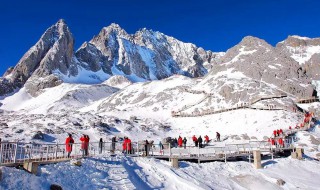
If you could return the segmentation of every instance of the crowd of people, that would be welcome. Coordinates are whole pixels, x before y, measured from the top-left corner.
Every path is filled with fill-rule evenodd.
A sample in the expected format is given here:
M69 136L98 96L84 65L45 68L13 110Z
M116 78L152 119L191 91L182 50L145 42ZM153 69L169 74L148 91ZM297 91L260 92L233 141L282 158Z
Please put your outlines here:
M273 131L273 133L272 137L268 139L268 142L275 146L282 148L284 148L285 144L285 137L284 133L282 129L277 129ZM311 112L307 112L304 114L304 118L302 123L298 124L294 127L296 129L301 129L305 127L305 126L309 124L313 116L313 113ZM293 128L292 126L289 126L289 130L292 130Z

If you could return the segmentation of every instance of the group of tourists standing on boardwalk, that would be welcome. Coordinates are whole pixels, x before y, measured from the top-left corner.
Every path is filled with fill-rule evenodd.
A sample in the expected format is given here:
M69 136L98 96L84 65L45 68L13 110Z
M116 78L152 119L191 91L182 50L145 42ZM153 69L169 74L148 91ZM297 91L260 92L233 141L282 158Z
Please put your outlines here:
M81 148L83 158L84 156L88 156L89 154L88 147L89 149L89 143L90 139L88 135L83 134L80 138L79 140L81 141ZM73 139L71 134L69 133L67 138L66 139L65 143L66 147L67 157L70 158L70 155L72 151L73 145L75 143L74 139ZM99 140L102 141L102 139ZM99 146L100 148L100 143Z

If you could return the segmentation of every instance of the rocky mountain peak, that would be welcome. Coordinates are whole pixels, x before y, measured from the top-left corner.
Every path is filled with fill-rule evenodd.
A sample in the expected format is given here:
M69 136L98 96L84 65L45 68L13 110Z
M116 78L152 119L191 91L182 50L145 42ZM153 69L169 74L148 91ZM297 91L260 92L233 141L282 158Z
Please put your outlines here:
M58 22L47 29L35 45L28 50L20 60L16 66L11 70L10 74L6 73L5 76L7 83L10 87L8 91L3 93L9 93L14 89L22 87L24 85L26 86L27 90L31 95L35 95L36 92L42 88L56 85L61 82L50 83L53 81L59 81L59 78L53 73L59 73L73 75L77 75L77 70L72 60L73 56L74 39L67 25L63 19L60 19ZM48 76L51 80L45 80ZM42 81L40 80L42 77Z
M111 36L118 36L124 38L128 38L129 36L129 35L125 30L120 27L120 25L113 23L106 27L103 27L103 28L98 35L101 39L106 39L110 37Z
M245 36L237 46L241 46L250 47L251 49L253 48L257 48L264 47L270 49L274 48L264 40L256 37L250 36L246 36L246 38Z
M278 43L277 46L281 46L282 45L293 47L293 48L297 47L310 46L319 46L320 44L320 38L313 38L303 37L296 35L291 35L293 36L288 36L288 38L283 41Z

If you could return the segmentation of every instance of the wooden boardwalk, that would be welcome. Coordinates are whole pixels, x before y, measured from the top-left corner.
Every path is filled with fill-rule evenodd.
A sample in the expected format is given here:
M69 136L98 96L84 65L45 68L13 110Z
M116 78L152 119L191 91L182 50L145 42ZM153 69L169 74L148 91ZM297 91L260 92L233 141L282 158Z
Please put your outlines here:
M249 102L240 104L230 108L226 108L215 110L210 109L199 112L191 113L184 113L182 112L197 105L201 103L206 99L213 95L204 91L196 91L185 89L184 90L184 91L195 94L205 94L205 96L198 101L192 104L183 106L182 108L171 112L172 117L198 117L208 115L221 113L236 110L250 108L248 109L265 110L274 110L272 111L281 110L285 110L285 108L279 108L268 106L270 107L253 107L252 105L260 101L264 100L282 98L287 97L287 95L285 94L273 95L257 97Z

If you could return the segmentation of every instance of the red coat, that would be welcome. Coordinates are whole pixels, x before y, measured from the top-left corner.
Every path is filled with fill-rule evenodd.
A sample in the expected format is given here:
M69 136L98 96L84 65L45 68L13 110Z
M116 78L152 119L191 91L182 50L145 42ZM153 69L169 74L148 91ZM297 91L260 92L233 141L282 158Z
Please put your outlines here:
M127 139L124 140L122 146L123 144L123 151L127 150Z
M283 146L284 144L284 142L282 138L279 138L278 143L279 141L279 144Z
M209 142L209 138L206 134L205 139L206 140L204 141Z
M72 150L72 145L74 142L73 138L71 137L67 137L65 144L66 144L66 150L67 152L71 152Z
M198 140L197 139L194 135L192 138L192 139L194 142Z
M81 143L81 149L85 150L84 149L86 148L85 143L85 137L81 137L80 139Z
M273 139L271 139L271 145L275 145L275 140Z
M273 132L274 136L276 136L277 132L275 129Z
M283 130L281 128L279 131L280 134L283 134Z
M181 148L183 141L181 137L179 138L178 139L178 146L180 146Z

